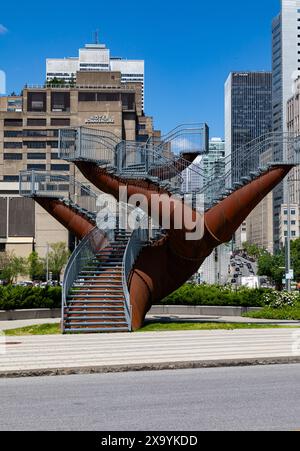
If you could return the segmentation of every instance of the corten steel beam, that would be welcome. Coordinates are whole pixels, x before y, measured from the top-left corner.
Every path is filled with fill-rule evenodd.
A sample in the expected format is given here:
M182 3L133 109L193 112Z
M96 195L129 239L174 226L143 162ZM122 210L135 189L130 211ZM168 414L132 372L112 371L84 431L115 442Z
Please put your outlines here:
M206 211L204 218L193 210L191 220L204 222L203 235L201 239L186 241L186 234L194 230L195 225L191 223L180 230L175 230L174 223L177 208L181 207L181 200L171 201L169 211L171 223L167 236L150 247L143 249L130 276L129 286L132 309L132 322L134 330L139 329L143 324L145 316L153 304L161 300L181 286L194 275L205 260L219 244L228 242L251 212L285 177L293 167L293 165L280 165L270 169L252 182L236 191L207 212ZM101 190L112 195L118 199L119 186L127 186L128 197L137 194L144 194L149 202L148 216L156 215L161 223L164 213L161 204L150 211L150 203L152 194L167 194L167 191L148 181L122 179L109 174L95 164L83 161L75 163L86 178Z
M80 240L86 236L91 230L95 228L95 225L82 215L79 213L75 212L72 208L65 205L58 199L56 199L45 197L37 197L37 196L33 199L41 206L59 222L66 228L71 232Z
M154 168L149 171L149 175L154 177L156 176L160 178L160 180L165 180L170 179L177 176L181 172L182 172L188 168L200 154L200 152L192 152L188 153L184 153L172 165L162 165Z

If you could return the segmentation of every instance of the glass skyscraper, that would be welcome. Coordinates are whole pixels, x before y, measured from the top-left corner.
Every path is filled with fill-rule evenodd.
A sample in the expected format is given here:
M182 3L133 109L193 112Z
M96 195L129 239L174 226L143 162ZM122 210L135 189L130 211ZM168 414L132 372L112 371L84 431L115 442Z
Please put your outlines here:
M227 79L225 86L225 142L227 170L231 168L231 183L239 182L242 177L250 174L243 173L242 160L249 156L249 149L247 149L247 154L243 155L243 146L261 135L268 133L272 130L272 76L271 72L232 72Z

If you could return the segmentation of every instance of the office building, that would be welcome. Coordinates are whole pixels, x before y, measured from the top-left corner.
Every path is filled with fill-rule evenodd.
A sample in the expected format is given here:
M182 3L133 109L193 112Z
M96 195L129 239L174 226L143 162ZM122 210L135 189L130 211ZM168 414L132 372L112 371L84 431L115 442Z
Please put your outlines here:
M1 98L0 123L0 247L2 251L14 249L17 255L27 256L34 248L41 255L45 255L48 243L63 241L71 244L72 238L64 228L32 200L19 197L19 171L24 170L53 171L58 174L69 175L90 186L76 170L74 165L58 159L58 137L60 128L83 126L113 132L120 140L147 140L153 131L153 119L144 115L142 109L142 88L140 83L122 83L120 72L85 72L81 71L76 74L77 83L72 87L61 86L53 88L49 85L40 87L25 87L20 98L11 97ZM13 107L17 104L23 108Z
M215 183L218 179L222 180L224 179L226 166L225 161L225 141L221 138L212 138L209 142L209 152L203 156L201 166L203 170L204 184L207 188L205 194L205 201L210 205L219 195L219 191L217 194L214 187L220 186L220 184L215 185Z
M280 220L280 231L279 235L280 239L280 247L284 247L286 244L286 240L288 236L288 223L290 219L290 234L291 240L295 240L300 238L300 208L299 204L291 204L290 205L284 204L281 205ZM290 215L288 212L288 208L290 208Z
M142 105L144 110L144 60L129 60L117 57L112 57L110 51L105 44L86 44L84 48L79 49L78 53L78 57L69 57L57 59L52 58L46 59L46 78L48 82L54 79L68 83L73 83L76 79L77 72L86 71L121 72L121 82L126 84L131 83L141 83L142 87Z
M294 93L288 101L287 106L287 129L288 133L295 137L299 137L300 142L300 76L294 81ZM300 167L296 166L291 172L287 180L288 186L287 194L289 193L291 203L300 205ZM293 157L292 153L294 149L289 146L287 146L288 159Z
M272 69L273 73L272 84L273 91L272 110L272 124L274 132L286 132L288 123L287 114L287 103L293 93L293 82L299 74L300 68L300 0L281 0L281 13L273 20L272 29ZM280 244L280 223L281 207L282 203L286 202L287 188L287 184L283 183L274 190L274 238L275 248L278 249ZM286 150L281 145L277 145L274 150L274 154L275 159L280 160L284 159Z
M247 176L242 164L245 159L250 158L249 149L243 149L243 146L249 143L256 138L271 131L272 127L272 74L269 72L232 72L229 76L225 84L225 152L227 159L230 163L232 183L239 182L242 176Z
M268 251L271 255L274 251L273 220L273 191L264 198L258 206L254 209L245 222L246 228L246 241ZM262 167L266 166L268 162L272 159L273 148L271 147L261 154L259 158L259 166Z

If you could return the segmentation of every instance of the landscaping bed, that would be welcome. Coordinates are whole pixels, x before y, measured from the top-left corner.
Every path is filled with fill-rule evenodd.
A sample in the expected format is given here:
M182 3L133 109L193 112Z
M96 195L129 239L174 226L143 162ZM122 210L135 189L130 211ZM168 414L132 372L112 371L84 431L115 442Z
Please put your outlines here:
M15 286L9 285L11 286L0 286L0 310L16 310L44 308L49 309L60 308L61 304L61 295L62 291L61 287L50 287L48 286L44 288L40 287L27 287Z

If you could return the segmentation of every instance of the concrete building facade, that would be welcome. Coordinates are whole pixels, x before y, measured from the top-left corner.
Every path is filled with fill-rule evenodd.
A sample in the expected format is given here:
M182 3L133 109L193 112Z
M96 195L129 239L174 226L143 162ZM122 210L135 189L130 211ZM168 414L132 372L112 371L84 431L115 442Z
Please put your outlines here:
M272 124L274 132L288 132L287 103L293 93L293 82L300 73L300 0L281 0L281 13L273 20L272 27L272 88L273 92L272 107ZM283 183L274 190L274 236L275 248L278 249L280 244L280 225L281 205L286 202L287 190L287 184ZM285 149L279 145L275 147L274 156L277 160L282 160L285 156Z
M56 59L54 58L50 58L46 60L46 80L49 81L55 78L60 81L65 81L69 83L74 82L77 77L77 73L81 71L87 72L85 71L121 72L121 83L141 83L142 87L142 103L144 109L144 83L145 79L144 72L145 71L144 67L145 65L143 60L130 60L117 57L112 57L110 51L105 44L86 44L84 48L79 49L78 53L78 57L69 57Z
M0 227L0 249L4 251L14 249L17 255L27 255L35 248L41 256L46 254L47 243L63 241L70 245L73 240L65 229L31 200L20 198L18 194L19 171L23 170L52 171L59 174L68 175L90 185L73 165L58 159L58 145L59 129L63 128L83 126L113 132L119 139L147 141L153 130L153 118L144 116L142 108L142 87L140 83L122 83L120 72L81 72L76 75L77 84L72 87L55 87L49 86L31 88L27 86L23 89L22 95L16 104L22 105L22 109L9 107L15 98L1 98L0 123L0 213L2 220Z

